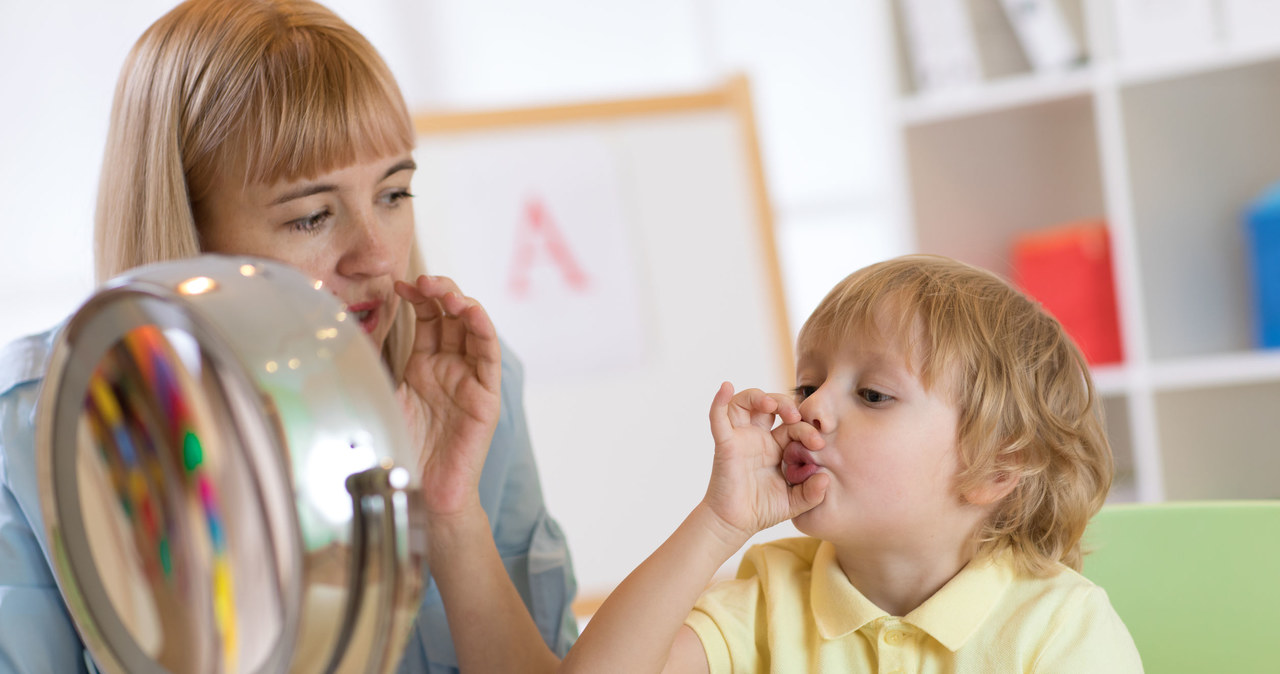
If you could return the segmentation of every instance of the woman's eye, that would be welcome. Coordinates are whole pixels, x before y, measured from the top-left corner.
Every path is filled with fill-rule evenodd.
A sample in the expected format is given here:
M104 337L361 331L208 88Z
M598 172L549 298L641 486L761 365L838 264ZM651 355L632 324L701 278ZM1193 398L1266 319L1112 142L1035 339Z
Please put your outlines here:
M306 216L289 222L288 226L294 231L305 233L315 233L323 223L330 217L331 213L328 208L325 208Z
M866 388L859 390L859 394L867 403L874 404L880 404L892 400L892 397L888 395L873 389Z
M397 189L385 194L383 198L386 205L393 207L398 205L405 200L411 199L414 195L406 189Z
M810 386L798 386L793 389L794 397L798 402L806 399L816 391L816 387Z

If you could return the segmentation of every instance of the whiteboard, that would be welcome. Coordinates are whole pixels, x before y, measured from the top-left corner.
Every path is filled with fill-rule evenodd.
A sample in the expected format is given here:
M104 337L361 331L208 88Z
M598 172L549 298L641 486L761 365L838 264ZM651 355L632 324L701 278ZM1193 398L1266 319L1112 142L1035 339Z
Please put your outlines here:
M516 110L416 115L418 170L412 184L420 245L430 273L448 275L487 308L503 339L525 363L525 406L548 508L567 533L582 597L606 594L670 534L705 492L713 451L706 414L720 381L779 392L793 386L793 361L772 224L746 79L739 77L714 90L671 96Z

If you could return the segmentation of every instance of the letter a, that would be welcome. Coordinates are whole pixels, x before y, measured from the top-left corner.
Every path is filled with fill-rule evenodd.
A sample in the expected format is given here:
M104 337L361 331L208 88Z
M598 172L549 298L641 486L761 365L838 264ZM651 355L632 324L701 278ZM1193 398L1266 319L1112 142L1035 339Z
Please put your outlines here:
M560 270L567 285L575 291L582 292L588 288L589 280L573 255L555 224L547 215L540 199L532 198L525 205L525 217L516 231L516 243L508 279L508 287L512 295L519 298L528 295L530 282L529 277L538 238L544 241L553 261Z

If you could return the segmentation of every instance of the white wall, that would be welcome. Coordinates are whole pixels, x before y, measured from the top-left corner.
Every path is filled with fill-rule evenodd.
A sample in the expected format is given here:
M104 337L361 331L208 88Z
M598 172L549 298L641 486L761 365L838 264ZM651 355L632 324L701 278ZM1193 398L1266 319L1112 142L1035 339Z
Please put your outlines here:
M785 4L771 0L485 0L335 0L328 4L364 33L384 53L414 110L498 107L674 92L708 86L742 70L751 77L793 331L834 281L865 263L905 251L907 233L888 230L887 76L880 4L863 0L805 0ZM91 230L97 174L115 77L129 47L147 25L174 4L165 0L131 0L109 3L74 0L53 4L0 0L0 263L0 342L53 325L76 307L92 289ZM573 484L589 476L544 474L548 503L569 534L584 592L605 591L640 560L614 558L607 538L579 530Z

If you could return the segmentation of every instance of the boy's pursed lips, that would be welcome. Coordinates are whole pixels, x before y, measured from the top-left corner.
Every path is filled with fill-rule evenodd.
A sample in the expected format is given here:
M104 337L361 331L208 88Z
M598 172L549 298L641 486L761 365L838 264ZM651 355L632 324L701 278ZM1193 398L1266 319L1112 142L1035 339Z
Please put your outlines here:
M782 459L781 468L784 477L788 483L793 485L802 483L814 474L821 470L822 466L814 460L812 452L804 447L801 442L793 440L784 448Z

